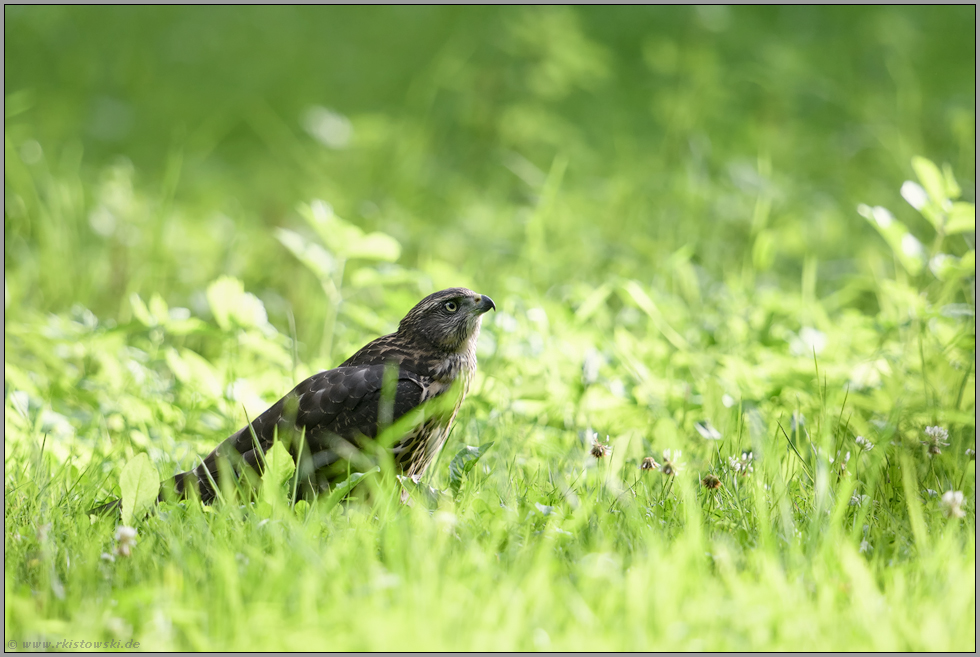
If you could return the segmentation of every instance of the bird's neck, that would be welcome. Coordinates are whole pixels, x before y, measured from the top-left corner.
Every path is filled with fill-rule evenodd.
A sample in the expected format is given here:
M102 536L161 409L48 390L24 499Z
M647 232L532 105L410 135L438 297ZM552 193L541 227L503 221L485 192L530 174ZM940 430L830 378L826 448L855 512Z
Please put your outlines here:
M476 348L479 331L479 324L459 350L454 352L441 354L427 363L434 379L446 383L450 383L462 375L465 379L467 387L477 365Z
M478 323L473 331L456 351L444 351L423 337L428 347L421 354L417 343L421 336L413 335L409 337L399 333L390 334L371 342L340 365L347 366L387 363L395 363L418 374L430 377L444 384L450 384L463 374L467 385L477 365L476 348L480 327Z

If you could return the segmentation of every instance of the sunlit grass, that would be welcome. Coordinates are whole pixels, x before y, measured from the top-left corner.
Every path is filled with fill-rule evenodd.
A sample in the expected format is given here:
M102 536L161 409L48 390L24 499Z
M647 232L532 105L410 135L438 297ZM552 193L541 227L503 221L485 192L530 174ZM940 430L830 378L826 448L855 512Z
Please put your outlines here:
M546 8L376 10L255 8L230 15L186 8L134 10L5 7L5 642L138 642L141 650L975 650L975 230L973 40L962 8L842 8L811 16L818 9ZM87 515L94 503L133 490L122 474L148 465L164 479L182 471L303 379L387 331L426 293L463 284L496 300L479 340L479 370L444 451L417 487L382 469L359 479L352 492L291 504L289 486L263 485L253 500L164 502L130 521ZM191 49L198 27L210 35L212 50ZM93 71L112 71L112 86Z
M791 344L766 352L783 365L778 375L761 360L739 370L791 391L760 402L737 401L724 391L725 357L706 347L674 350L653 319L635 320L651 334L641 342L618 330L608 353L589 351L605 342L566 305L536 311L519 297L504 297L482 343L482 369L445 454L408 506L399 502L400 486L390 474L361 484L346 504L285 504L238 505L168 504L136 523L136 543L123 555L116 538L118 520L85 516L94 500L119 491L117 462L147 450L167 477L236 425L240 404L262 406L241 391L274 390L292 369L278 333L249 310L249 296L221 296L230 324L194 323L211 361L175 348L190 320L161 307L126 326L102 325L90 316L35 321L37 329L8 331L8 379L16 389L6 406L8 636L50 638L80 635L138 640L151 649L629 649L795 649L803 643L814 649L964 649L974 642L974 472L966 415L947 405L943 431L926 430L909 412L873 405L891 380L852 393L846 348L822 358L791 354ZM449 462L462 443L494 443L451 492ZM939 498L948 490L965 491L962 518ZM47 353L59 355L26 371L23 365ZM936 385L949 405L958 387ZM611 434L594 449L592 427ZM695 401L687 376L704 386ZM663 369L680 360L685 377ZM638 467L650 455L660 468Z

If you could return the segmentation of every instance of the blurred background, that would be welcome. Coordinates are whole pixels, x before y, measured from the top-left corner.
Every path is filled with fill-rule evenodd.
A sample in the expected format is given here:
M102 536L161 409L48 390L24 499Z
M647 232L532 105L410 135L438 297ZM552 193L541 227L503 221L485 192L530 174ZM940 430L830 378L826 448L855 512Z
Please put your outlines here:
M79 303L99 315L129 314L130 294L160 294L168 302L208 314L202 290L219 275L235 276L264 301L272 322L284 332L293 319L304 348L318 354L328 304L316 276L275 237L282 227L312 241L313 232L297 207L317 201L366 233L380 231L398 241L397 266L427 276L423 289L463 283L496 297L516 291L560 297L569 286L591 287L618 275L669 288L712 285L799 287L807 257L814 262L818 296L833 294L848 281L894 265L885 243L856 211L858 203L886 205L926 244L932 229L898 194L915 154L952 165L967 201L975 197L975 7L915 7L48 7L6 6L5 14L5 276L9 319L27 308L57 312ZM839 303L874 312L874 293L856 284ZM674 280L677 263L688 263L697 281ZM397 280L395 266L376 270ZM425 289L405 292L403 306Z
M151 649L385 649L566 649L775 650L808 642L821 650L975 650L975 212L976 6L772 7L109 7L4 6L5 640L135 638ZM388 331L425 293L462 284L495 299L478 344L480 366L444 449L413 497L440 510L404 509L381 489L375 505L270 507L175 505L140 521L137 547L84 514L103 499L155 489L154 479L185 470L300 381ZM654 456L661 472L639 468Z

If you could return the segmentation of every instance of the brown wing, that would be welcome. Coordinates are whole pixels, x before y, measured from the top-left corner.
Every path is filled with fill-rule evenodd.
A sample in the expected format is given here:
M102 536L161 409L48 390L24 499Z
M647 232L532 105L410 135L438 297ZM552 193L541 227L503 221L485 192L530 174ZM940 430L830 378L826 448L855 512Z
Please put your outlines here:
M261 452L270 449L277 436L300 464L302 475L357 458L366 438L375 438L378 432L385 364L355 366L343 366L311 376L251 422L251 430L246 426L228 438L205 458L202 463L191 471L176 476L174 484L177 494L183 494L187 485L196 485L204 501L211 501L215 495L212 481L219 482L218 460L225 457L238 473L243 462L261 471ZM391 412L391 421L396 420L421 402L427 385L421 376L406 370L399 370ZM330 476L325 480L322 471L318 477L321 483L329 483ZM346 467L334 470L347 472Z
M420 355L419 345L408 342L400 335L396 333L380 337L370 342L356 352L340 365L340 367L370 365L385 363L397 363L413 371L420 372L425 370L418 368L418 362Z

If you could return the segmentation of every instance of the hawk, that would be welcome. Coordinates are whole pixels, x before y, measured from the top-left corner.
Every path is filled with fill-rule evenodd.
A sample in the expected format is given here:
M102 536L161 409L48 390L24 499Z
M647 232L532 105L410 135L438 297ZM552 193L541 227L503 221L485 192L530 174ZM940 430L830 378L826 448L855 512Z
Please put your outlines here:
M176 475L168 485L181 498L194 486L205 503L213 502L222 476L227 476L228 468L219 465L223 459L238 477L245 465L262 472L262 454L271 448L276 438L284 443L298 465L297 475L306 489L322 490L357 470L382 430L427 401L442 397L447 403L435 405L388 448L398 472L416 479L424 473L447 439L454 420L476 370L476 346L483 314L496 308L492 298L465 288L450 288L429 295L412 308L401 321L396 332L371 341L336 368L310 376L254 420L221 443L192 470Z

